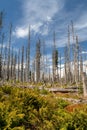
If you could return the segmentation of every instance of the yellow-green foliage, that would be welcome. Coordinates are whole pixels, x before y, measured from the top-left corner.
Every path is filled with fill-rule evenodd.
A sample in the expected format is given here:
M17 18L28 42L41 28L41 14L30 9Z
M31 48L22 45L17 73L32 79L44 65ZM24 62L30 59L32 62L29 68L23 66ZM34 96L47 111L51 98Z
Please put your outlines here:
M87 109L79 109L81 110L76 109L76 111L70 112L65 109L69 104L69 103L61 99L55 98L54 98L52 94L42 95L38 91L26 89L13 87L6 86L4 87L0 87L0 130L77 130L86 130L87 128Z

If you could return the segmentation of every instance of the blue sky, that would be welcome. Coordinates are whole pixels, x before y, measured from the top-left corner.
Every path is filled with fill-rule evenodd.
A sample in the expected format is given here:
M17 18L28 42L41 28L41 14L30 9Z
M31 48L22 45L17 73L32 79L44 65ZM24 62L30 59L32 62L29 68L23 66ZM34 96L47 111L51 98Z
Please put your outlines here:
M60 52L62 49L67 42L67 28L70 23L71 20L73 20L75 28L75 34L78 35L79 39L79 44L80 42L82 49L83 47L83 51L86 51L87 49L87 5L87 0L0 0L0 11L4 10L5 14L4 19L4 29L6 37L5 42L6 45L8 43L8 39L9 25L11 23L13 24L12 39L12 46L16 48L16 49L20 47L20 46L24 44L26 47L26 45L28 38L28 32L29 24L31 27L31 38L32 52L35 53L34 48L36 42L38 38L39 36L43 42L44 39L46 47L48 50L48 57L50 57L50 52L49 50L52 50L53 38L53 33L55 30L56 34L56 45Z

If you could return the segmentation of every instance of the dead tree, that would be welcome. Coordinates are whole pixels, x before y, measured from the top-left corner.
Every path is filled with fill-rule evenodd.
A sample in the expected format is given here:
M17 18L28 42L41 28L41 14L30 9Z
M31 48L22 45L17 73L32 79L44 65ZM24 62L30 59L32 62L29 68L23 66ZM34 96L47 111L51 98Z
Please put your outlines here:
M0 12L0 30L2 28L3 22L3 12Z
M71 21L71 26L72 38L73 43L72 44L72 57L73 63L72 61L73 65L73 74L72 72L73 77L71 78L73 78L73 82L75 82L76 69L75 62L75 31L73 21Z
M60 55L60 84L61 82L61 53Z
M24 80L24 45L22 48L22 52L21 56L22 54L21 59L21 82L25 81Z
M67 71L68 73L67 68L67 54L68 50L66 45L64 50L65 60L64 66L65 70L64 68L65 74L65 83L69 82L68 81L68 75Z
M27 64L27 81L30 81L30 25L29 27L29 32L28 41L27 54L27 62L26 60Z
M86 96L87 96L87 79L85 71L83 74L83 95Z
M3 46L4 38L4 34L3 32L2 37L1 48L1 56L3 56Z
M45 41L43 41L42 44L42 80L44 83L45 79L45 68L46 70L45 65L46 65L45 60Z
M79 81L79 47L78 40L78 36L76 36L76 40L75 51L75 79L76 85Z
M13 52L13 48L12 46L12 50L11 59L11 79L13 79L13 62L14 60L13 55L14 57Z
M2 79L2 46L1 44L1 48L0 59L0 79ZM0 12L0 30L1 30L3 22L2 23L3 19L3 12ZM3 34L2 37L2 45L3 43L4 38L3 40Z
M57 81L58 77L57 73L58 75L57 71L58 73L58 50L56 49L55 36L55 31L54 33L54 38L53 39L54 43L52 55L52 61L53 75L53 82Z
M3 73L4 73L3 78L5 81L7 78L7 47L5 47L4 52L4 60Z
M2 57L0 53L0 81L2 78Z
M32 82L35 82L35 57L32 63L32 71L31 78Z
M26 56L25 69L24 73L25 77L24 75L25 78L24 78L27 83L28 79L28 71L27 73L28 69L28 53L27 55L28 51L26 47L26 53L25 51L26 55Z
M81 54L80 59L80 82L82 82L82 78L83 70L83 59Z
M40 80L40 60L41 56L40 45L41 44L40 40L39 40L36 45L36 82L39 82Z
M67 53L67 66L68 76L67 74L68 78L68 82L72 82L72 78L71 69L71 59L70 54L71 56L70 49L70 27L68 25L68 42L67 46L68 50Z
M15 83L16 80L16 72L17 68L16 67L17 59L17 55L15 54L14 60L13 63L13 67L14 65L13 70L13 77Z
M7 82L10 78L10 53L11 41L12 29L12 24L10 24L10 27L9 38L8 51L8 57L7 70Z
M19 48L18 57L18 81L20 81L20 50Z

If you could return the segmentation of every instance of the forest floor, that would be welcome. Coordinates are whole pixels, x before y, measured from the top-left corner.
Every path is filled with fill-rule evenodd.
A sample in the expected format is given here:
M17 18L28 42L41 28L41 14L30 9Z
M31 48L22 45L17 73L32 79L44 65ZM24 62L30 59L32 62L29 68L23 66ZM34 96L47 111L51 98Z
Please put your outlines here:
M76 130L78 127L78 130L87 130L86 127L87 129L87 98L83 96L83 94L82 93L78 91L74 92L71 91L67 92L65 90L67 90L69 88L70 90L70 87L67 88L66 86L61 87L61 89L60 89L59 84L57 87L57 83L54 88L52 85L48 84L45 85L40 83L38 84L31 83L33 84L25 83L21 83L5 82L1 82L0 85L0 126L1 129L18 130ZM59 89L64 91L60 92L48 91L53 89L54 90L59 90ZM73 87L76 88L77 90L77 87Z

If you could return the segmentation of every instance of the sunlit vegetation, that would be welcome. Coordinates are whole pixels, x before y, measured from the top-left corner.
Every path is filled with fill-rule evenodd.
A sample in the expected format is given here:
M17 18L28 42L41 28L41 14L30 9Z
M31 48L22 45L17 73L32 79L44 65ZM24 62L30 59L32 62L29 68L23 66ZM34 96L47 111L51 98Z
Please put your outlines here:
M87 126L87 105L83 104L84 105L71 105L72 103L65 101L61 98L55 98L55 96L53 94L41 95L41 93L35 90L28 89L22 88L10 87L6 85L7 86L4 86L0 87L0 129L3 130L77 130L75 129L82 130L86 130Z

